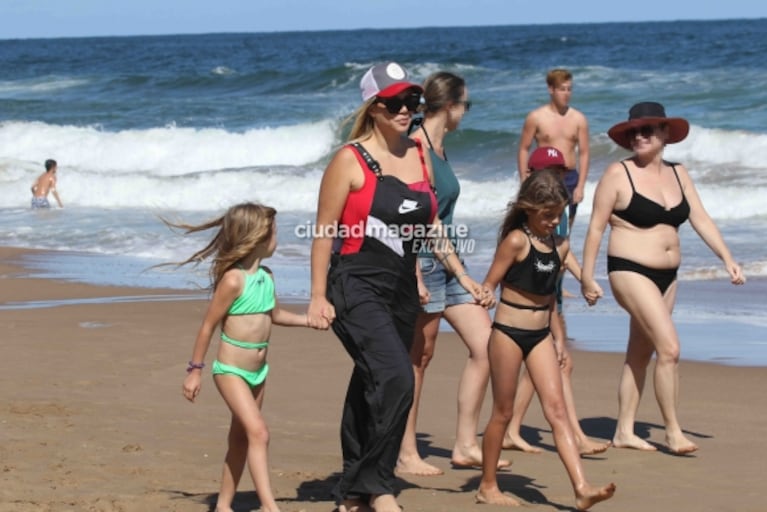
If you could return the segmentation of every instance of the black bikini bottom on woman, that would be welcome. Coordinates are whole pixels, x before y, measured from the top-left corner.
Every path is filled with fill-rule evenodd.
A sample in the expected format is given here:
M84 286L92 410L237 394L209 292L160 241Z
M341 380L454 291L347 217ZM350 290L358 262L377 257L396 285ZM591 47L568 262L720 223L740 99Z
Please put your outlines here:
M678 268L660 269L650 268L630 260L618 257L607 255L607 265L608 273L615 271L625 271L634 272L644 276L651 280L657 287L663 295L672 283L676 280Z
M493 322L492 327L498 330L510 338L518 345L522 352L524 360L528 356L533 349L549 335L550 331L550 326L544 328L535 330L517 328L496 322Z

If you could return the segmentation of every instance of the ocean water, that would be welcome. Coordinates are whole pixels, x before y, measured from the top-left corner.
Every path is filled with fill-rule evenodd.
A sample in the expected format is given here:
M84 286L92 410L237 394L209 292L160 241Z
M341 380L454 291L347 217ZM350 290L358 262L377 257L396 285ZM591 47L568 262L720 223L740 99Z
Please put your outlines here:
M325 164L343 141L340 124L359 104L358 81L371 64L390 59L403 63L418 81L443 68L465 76L474 105L457 132L449 134L445 144L463 187L455 218L468 226L475 245L466 260L476 278L482 278L492 257L496 230L505 205L517 193L516 150L525 113L548 100L544 74L552 67L567 67L575 74L572 104L586 115L590 122L591 174L573 232L573 246L579 255L595 184L606 165L626 154L605 136L609 126L626 118L628 109L636 101L655 100L665 104L669 115L688 118L692 128L685 142L667 147L666 158L686 163L704 203L749 277L767 276L767 252L763 241L767 228L767 119L767 19L668 23L627 23L384 30L20 40L0 41L0 245L56 250L60 256L32 261L43 275L106 284L200 289L207 285L207 268L151 268L155 264L182 260L207 242L206 236L184 237L162 225L160 217L194 223L217 215L234 203L248 200L264 202L278 209L279 246L272 260L280 295L290 301L306 300L309 286L308 261L310 241L297 233L314 219L318 187ZM726 279L721 264L687 223L680 229L683 247L682 281L704 282ZM29 187L48 157L59 161L59 191L66 208L40 212L29 210ZM767 315L744 298L740 304L737 297L723 305L741 324L760 328L762 338ZM688 307L681 303L676 316L716 320L715 312L697 308L693 296ZM753 279L748 285L767 292L764 279ZM605 278L604 263L600 263L598 277ZM617 306L606 306L606 312L619 313Z

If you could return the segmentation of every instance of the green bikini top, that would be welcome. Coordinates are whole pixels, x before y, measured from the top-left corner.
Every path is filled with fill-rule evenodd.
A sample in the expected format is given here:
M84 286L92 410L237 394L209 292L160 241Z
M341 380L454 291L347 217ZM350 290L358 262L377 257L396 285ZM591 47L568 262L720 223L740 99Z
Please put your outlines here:
M229 309L228 315L244 315L264 313L271 311L275 306L275 296L274 283L270 274L265 271L263 267L259 267L255 273L249 275L242 270L245 277L245 285L242 294L235 299Z

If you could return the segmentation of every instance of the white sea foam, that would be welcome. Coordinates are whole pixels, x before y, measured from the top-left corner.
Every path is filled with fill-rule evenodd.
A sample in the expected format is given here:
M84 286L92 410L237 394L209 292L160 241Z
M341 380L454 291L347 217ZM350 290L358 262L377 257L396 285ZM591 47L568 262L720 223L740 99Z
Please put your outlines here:
M328 120L320 122L235 132L219 128L200 129L168 127L110 132L93 127L58 126L37 122L0 122L0 145L6 152L0 160L0 203L10 207L27 206L30 183L42 169L42 162L49 157L57 158L60 169L59 187L68 204L74 206L114 208L151 208L193 210L215 210L239 200L258 200L274 204L281 210L309 212L314 210L322 169L338 143L335 122ZM709 213L716 219L743 219L767 215L767 205L762 198L767 196L767 135L706 129L694 127L688 140L668 147L668 159L684 161L696 180L698 191ZM498 179L498 169L488 169L461 176L462 196L456 211L456 217L498 218L518 189L516 175ZM597 172L596 168L585 190L585 198L580 207L581 216L590 213Z
M50 76L45 76L24 80L4 81L0 81L0 97L9 97L13 98L32 97L37 96L42 94L47 95L53 92L70 88L79 87L88 83L87 79Z
M147 173L156 177L182 175L203 171L271 165L299 165L311 163L328 154L334 142L334 122L327 121L272 128L254 129L243 132L233 132L220 128L197 129L169 126L141 130L137 129L114 132L104 131L96 127L59 126L38 122L0 122L0 147L4 148L4 157L21 161L40 162L51 156L57 159L62 170L71 169L98 175Z

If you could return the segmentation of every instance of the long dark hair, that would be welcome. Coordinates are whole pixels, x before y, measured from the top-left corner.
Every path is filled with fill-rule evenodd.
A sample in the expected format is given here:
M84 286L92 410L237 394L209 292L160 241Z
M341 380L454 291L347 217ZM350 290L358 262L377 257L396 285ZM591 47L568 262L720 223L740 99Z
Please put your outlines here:
M508 204L506 214L499 230L498 243L501 243L510 232L522 226L528 219L527 210L541 210L551 208L565 207L569 201L569 195L565 185L558 172L550 169L535 171L522 182L516 199Z

